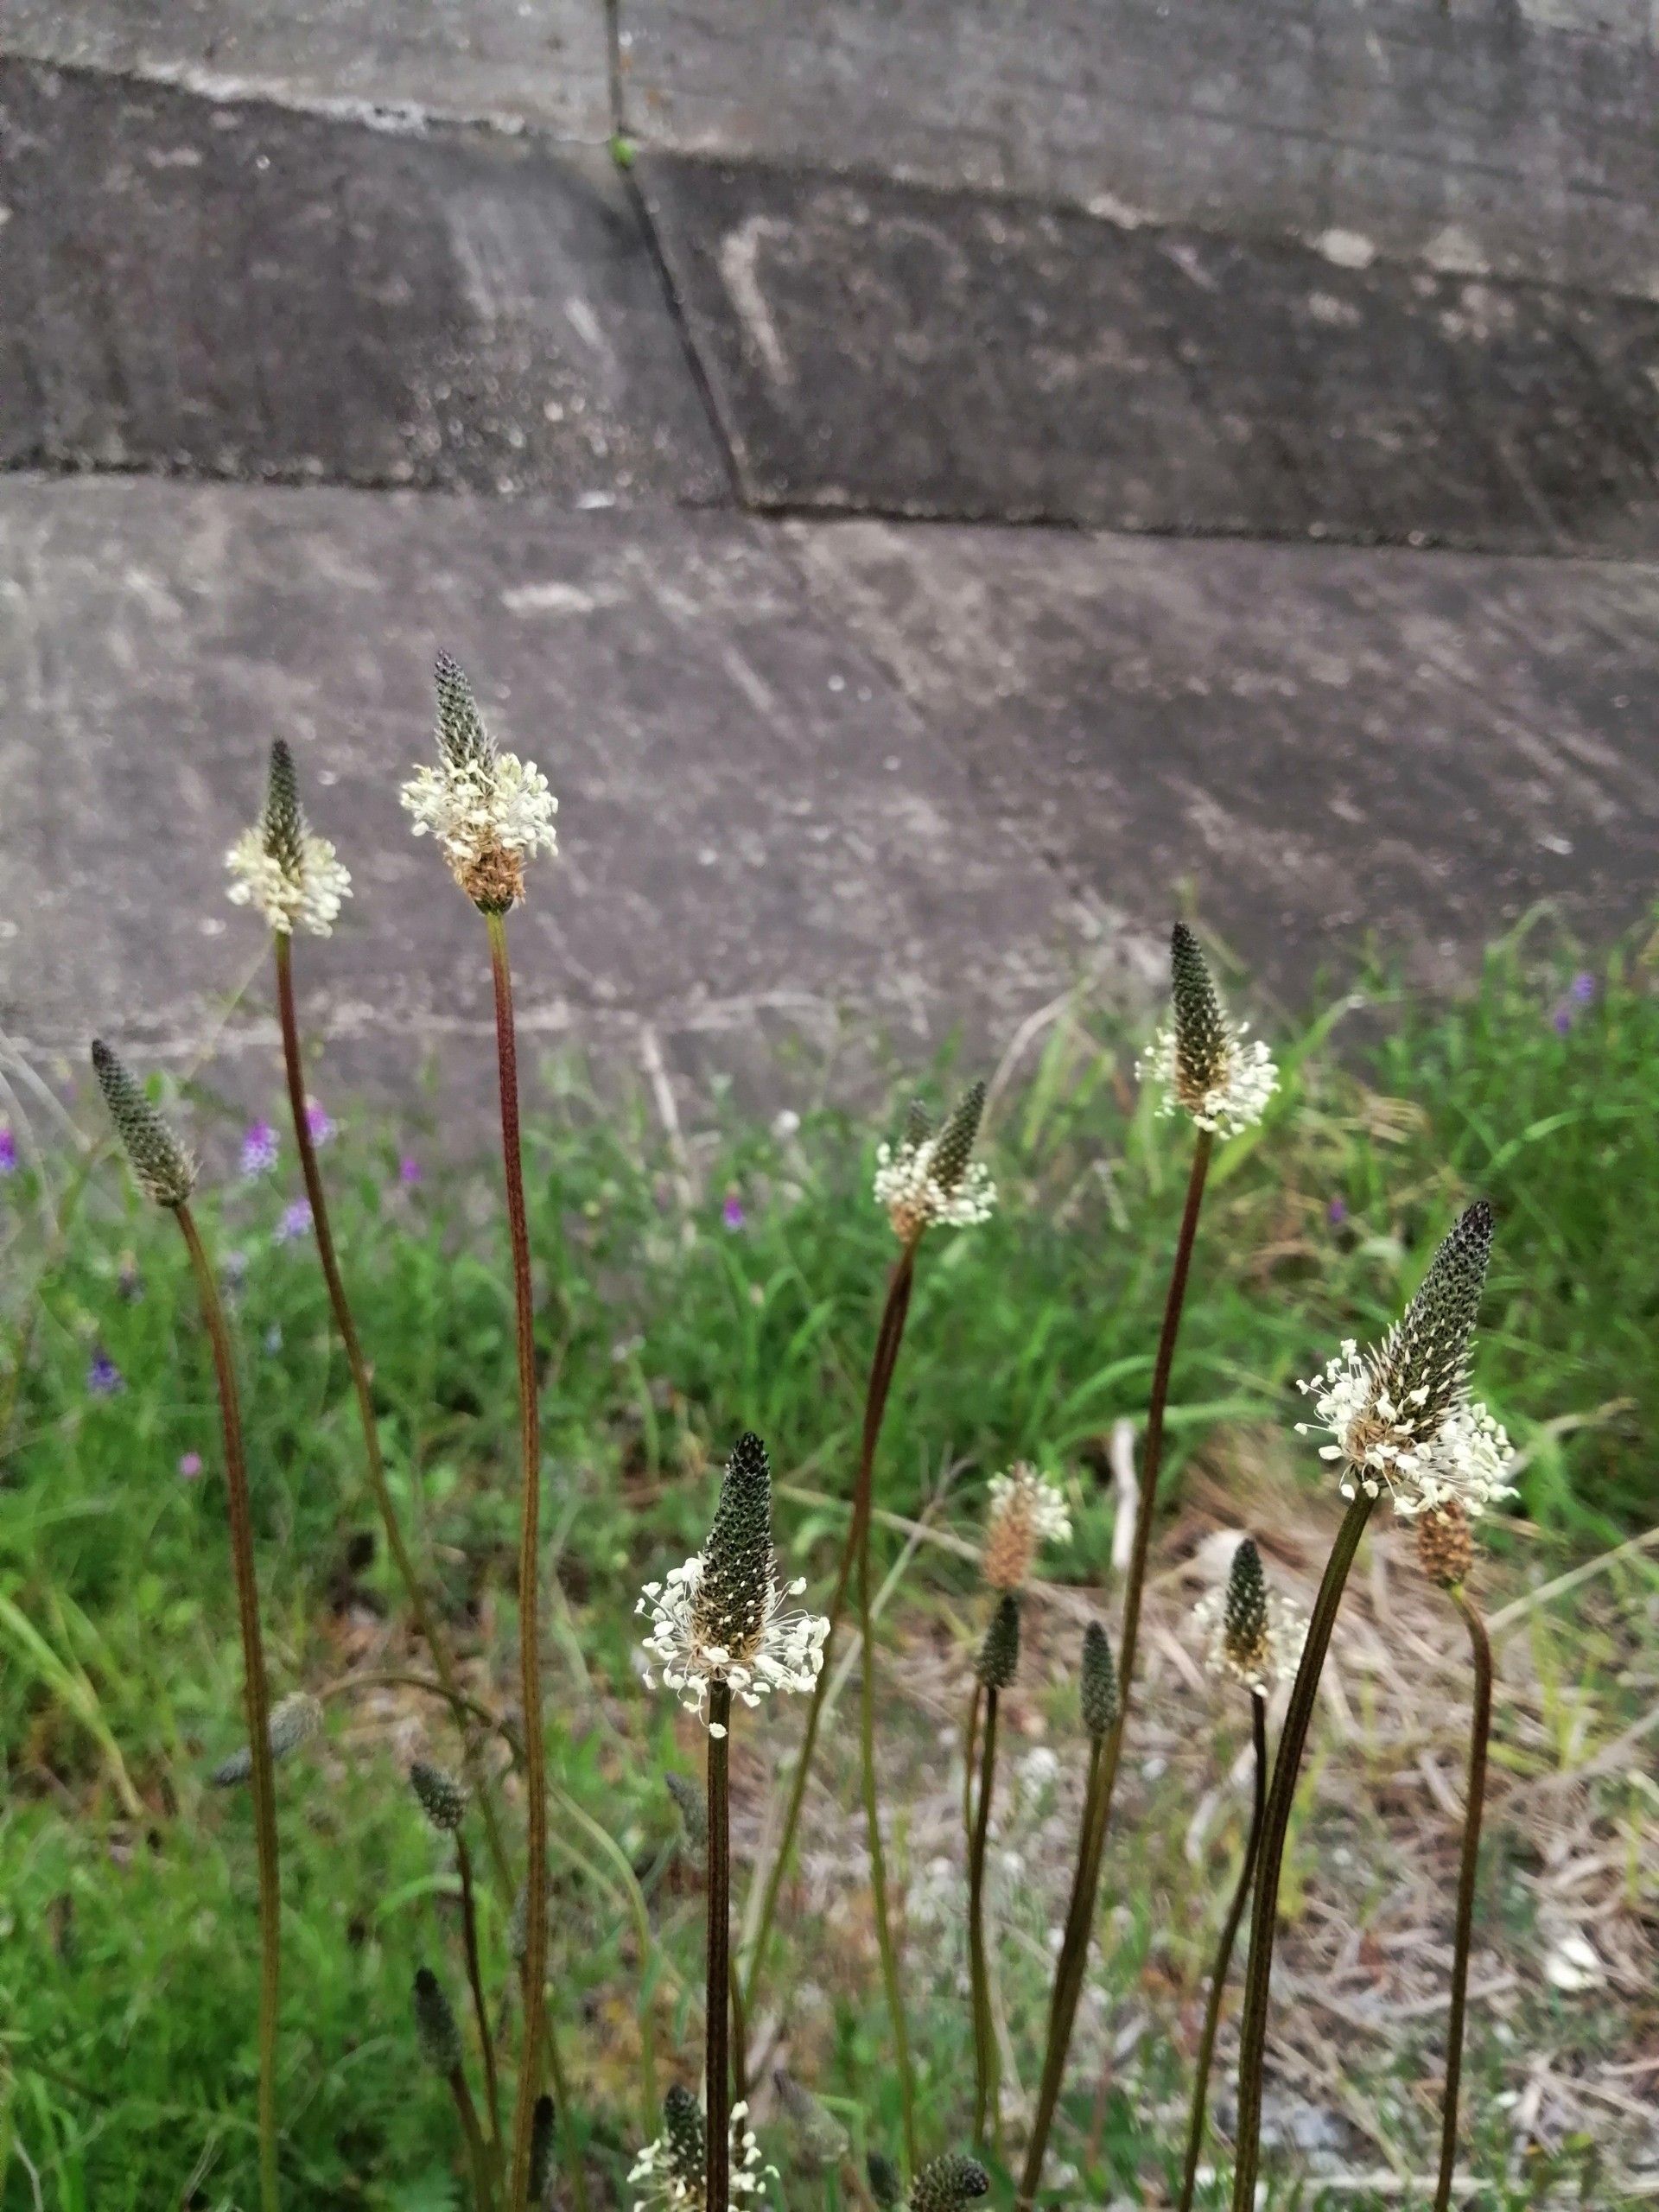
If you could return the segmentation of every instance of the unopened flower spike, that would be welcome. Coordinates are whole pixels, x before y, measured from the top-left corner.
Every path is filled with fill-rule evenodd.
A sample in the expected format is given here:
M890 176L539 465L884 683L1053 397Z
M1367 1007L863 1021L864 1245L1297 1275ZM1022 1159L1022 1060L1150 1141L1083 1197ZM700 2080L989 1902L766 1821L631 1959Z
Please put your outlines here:
M440 1832L454 1833L463 1825L467 1795L462 1784L446 1770L432 1764L418 1760L412 1763L409 1777L412 1790L430 1824Z
M1200 1129L1230 1137L1259 1121L1277 1084L1277 1072L1266 1044L1246 1037L1247 1024L1235 1024L1226 1016L1198 938L1185 924L1176 924L1172 936L1172 1016L1141 1056L1138 1071L1142 1082L1155 1082L1161 1086L1160 1114L1185 1111Z
M529 2202L533 2212L541 2212L550 2204L555 2173L556 2136L556 2107L552 2097L545 2093L537 2097L532 2113L530 2167Z
M557 804L541 770L512 753L498 751L482 723L471 689L457 664L445 654L436 663L438 766L421 767L402 790L402 803L413 818L415 834L435 836L456 881L484 913L505 913L524 897L525 863L539 851L556 852L554 821Z
M1092 1621L1085 1628L1081 1669L1080 1703L1083 1720L1087 1733L1097 1742L1109 1732L1117 1718L1119 1698L1116 1671L1111 1647L1103 1627Z
M990 2181L987 2171L976 2159L960 2154L948 2154L928 2164L916 2177L909 2199L910 2212L962 2212L962 2207L988 2194Z
M632 2212L653 2212L653 2208L664 2208L664 2212L706 2212L705 2116L695 2095L678 2085L669 2091L663 2103L663 2133L639 2153L627 2178L643 2192L633 2200ZM732 2107L730 2192L733 2204L752 2202L764 2194L766 2179L776 2171L765 2165L758 2142L746 2125L749 2107L741 2101Z
M828 1621L801 1611L785 1611L785 1600L804 1592L804 1579L780 1586L772 1554L771 1474L766 1451L759 1438L748 1433L739 1440L726 1469L713 1527L704 1549L658 1582L646 1583L635 1610L652 1622L644 1649L659 1663L664 1685L677 1693L687 1710L703 1715L711 1684L723 1681L750 1707L774 1690L810 1691L821 1670Z
M1300 1662L1307 1624L1299 1611L1268 1586L1258 1549L1252 1539L1245 1535L1236 1548L1227 1585L1207 1592L1193 1612L1204 1640L1205 1661L1211 1671L1266 1697L1278 1683L1293 1680Z
M1020 1619L1018 1599L1010 1592L1002 1592L975 1662L978 1680L988 1690L1001 1692L1011 1686L1018 1669Z
M867 2154L866 2169L871 2195L880 2212L896 2212L903 2201L902 2177L895 2163L882 2152L872 2150Z
M992 1588L1007 1591L1021 1589L1028 1578L1039 1548L1045 1541L1066 1542L1071 1533L1069 1512L1058 1485L1023 1461L990 1478L982 1563L982 1577Z
M240 836L226 855L226 866L233 879L228 895L233 904L253 906L276 932L290 936L297 926L320 937L328 935L351 887L349 873L338 859L334 844L312 832L300 802L292 757L286 741L277 738L271 749L265 798L257 823Z
M195 1184L195 1164L119 1058L101 1039L92 1045L92 1065L110 1115L140 1188L158 1205L175 1209L187 1204Z
M315 1697L301 1691L283 1699L270 1710L266 1730L272 1761L280 1761L319 1734L324 1726L323 1707ZM228 1788L249 1780L251 1771L251 1748L244 1744L214 1770L210 1779L215 1787Z
M904 1134L898 1146L885 1142L879 1147L874 1190L876 1202L886 1210L896 1234L907 1243L929 1225L971 1226L988 1220L995 1205L996 1191L984 1164L970 1160L985 1103L985 1085L976 1082L965 1091L936 1135L930 1134L926 1114L918 1101L908 1110Z
M412 2000L417 2049L423 2062L446 2079L463 2066L463 2046L456 2018L437 1978L428 1967L418 1968L413 1984Z
M804 2164L822 2170L836 2168L848 2153L851 2144L847 2130L827 2106L784 2069L775 2069L772 2078L780 2107L791 2129L796 2152Z
M1491 1251L1493 1222L1489 1205L1480 1200L1467 1209L1439 1248L1417 1294L1380 1345L1363 1351L1350 1338L1319 1376L1297 1386L1314 1401L1318 1421L1296 1424L1300 1433L1326 1433L1333 1440L1320 1446L1320 1458L1339 1466L1341 1491L1351 1498L1358 1487L1374 1498L1388 1489L1396 1512L1410 1517L1453 1501L1472 1519L1496 1500L1514 1493L1507 1478L1512 1453L1506 1433L1484 1406L1469 1396L1469 1354Z

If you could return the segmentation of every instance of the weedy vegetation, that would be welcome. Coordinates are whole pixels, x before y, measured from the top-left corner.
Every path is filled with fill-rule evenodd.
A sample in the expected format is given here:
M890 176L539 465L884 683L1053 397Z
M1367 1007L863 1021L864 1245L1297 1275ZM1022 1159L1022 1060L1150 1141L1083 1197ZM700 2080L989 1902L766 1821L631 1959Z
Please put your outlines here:
M1195 931L1174 927L1168 1020L1136 1058L1121 1020L1068 1002L986 1084L935 1069L879 1147L785 1068L803 1103L762 1128L717 1100L690 1142L563 1066L522 1079L512 1007L509 920L556 840L546 779L493 742L461 670L438 663L437 753L404 798L480 917L479 982L494 1006L501 1157L493 1179L447 1161L440 1131L334 1124L304 1046L305 939L328 935L353 888L277 743L259 817L229 854L232 897L270 929L284 1111L229 1144L211 1103L92 1048L106 1135L10 1056L0 1080L7 1350L0 1395L0 2206L442 2208L1019 2205L1624 2204L1659 2196L1656 1985L1659 1579L1651 1450L1659 1407L1659 1005L1651 942L1576 973L1520 932L1461 1005L1432 1010L1376 982L1268 1046L1230 1017Z

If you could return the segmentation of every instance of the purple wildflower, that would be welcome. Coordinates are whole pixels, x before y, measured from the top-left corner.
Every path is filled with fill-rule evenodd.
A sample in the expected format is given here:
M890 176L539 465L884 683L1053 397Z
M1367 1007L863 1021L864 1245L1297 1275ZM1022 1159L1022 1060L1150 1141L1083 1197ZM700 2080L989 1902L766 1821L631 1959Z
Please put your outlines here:
M10 1175L16 1172L18 1165L18 1156L15 1134L9 1124L0 1124L0 1175Z
M200 1476L203 1467L203 1462L200 1453L191 1451L181 1455L178 1462L177 1471L181 1478L187 1480L194 1480Z
M98 1345L87 1370L86 1385L88 1394L95 1397L111 1397L124 1389L124 1380L118 1369L109 1357L102 1346Z
M411 1154L405 1154L400 1160L398 1170L398 1181L404 1188L411 1188L419 1185L423 1180L423 1172L419 1160Z
M273 1241L281 1243L295 1241L308 1234L313 1225L312 1211L308 1200L302 1198L291 1204L285 1209L273 1234Z
M329 1141L336 1133L336 1124L321 1105L314 1100L307 1103L305 1116L308 1133L315 1145L323 1145Z
M726 1228L732 1231L741 1230L746 1224L746 1213L741 1199L734 1192L726 1197L722 1211L722 1217Z
M1597 994L1597 979L1592 974L1582 971L1574 976L1569 988L1569 995L1573 1001L1581 1005L1592 1002Z
M262 1118L250 1125L244 1135L240 1156L240 1173L245 1179L254 1179L267 1174L276 1167L279 1153L279 1141L275 1127Z
M1556 1007L1552 1016L1552 1024L1558 1034L1564 1036L1569 1033L1573 1027L1573 1014L1569 1006L1563 1004Z
M1345 1199L1339 1195L1331 1198L1327 1207L1327 1218L1330 1224L1334 1227L1342 1225L1348 1218L1349 1209Z

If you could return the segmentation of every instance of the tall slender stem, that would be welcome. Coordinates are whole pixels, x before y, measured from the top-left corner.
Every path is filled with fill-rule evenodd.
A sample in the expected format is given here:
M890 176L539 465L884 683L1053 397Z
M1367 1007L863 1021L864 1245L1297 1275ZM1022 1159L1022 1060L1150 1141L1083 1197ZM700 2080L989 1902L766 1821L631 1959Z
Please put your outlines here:
M1060 2089L1087 1959L1101 1860L1134 1690L1141 1614L1161 1461L1165 1418L1173 1364L1212 1146L1211 1132L1200 1128L1197 1136L1154 1365L1142 1459L1140 1501L1126 1585L1118 1664L1121 1702L1105 1745L1054 1981L1043 2071L1019 2193L1020 2205L1035 2201Z
M458 2066L447 2076L462 2130L473 2177L476 2212L493 2212L495 2198L489 2158L474 2102L463 2072Z
M322 1180L308 1116L302 1056L296 1008L290 935L273 932L278 1010L290 1115L320 1260L336 1326L351 1376L363 1433L369 1481L390 1551L404 1590L416 1627L429 1649L473 1776L493 1864L504 1890L511 1895L512 1876L495 1808L473 1755L473 1738L452 1653L426 1600L420 1577L405 1541L387 1480L372 1400L371 1371L362 1349L338 1262Z
M823 1662L810 1700L784 1821L770 1867L746 1978L745 2001L753 2007L810 1772L824 1703L832 1675L831 1662L836 1636L844 1614L849 1583L871 1514L874 1462L889 1391L903 1336L912 1285L917 1240L907 1243L891 1274L868 1383L859 1461L849 1522L828 1613L830 1630L824 1643Z
M1339 1527L1317 1596L1273 1768L1259 1853L1241 2027L1233 2212L1253 2212L1260 2159L1260 2136L1266 2036L1279 1891L1283 1855L1301 1760L1316 1700L1318 1686L1349 1572L1376 1500L1358 1489Z
M496 2055L481 1974L471 1856L463 1834L456 1832L455 1845L461 1897L463 1938L467 1974L480 2043L492 2123L492 2139L498 2164L501 2156L502 2119Z
M912 2175L918 2169L913 2081L907 2022L890 1912L884 1847L880 1831L878 1780L874 1749L875 1651L871 1601L870 1517L867 1510L863 1517L857 1562L857 1596L861 1647L861 1775L876 1931L893 2044L893 2061L899 2083L906 2159Z
M707 1773L708 1868L706 1909L706 2206L725 2209L729 2204L730 2112L732 2101L728 2031L730 1884L728 1758L731 1689L722 1679L711 1684Z
M524 1959L524 2026L515 2113L509 2203L517 2208L527 2196L534 2105L541 2088L547 1960L547 1821L544 1742L539 1657L539 1573L540 1435L530 1250L522 1166L515 1033L505 925L502 914L486 914L493 967L503 1159L513 1277L521 1428L522 1489L518 1583L521 1700L524 1722L527 1844L525 1940Z
M1204 2136L1209 2081L1222 2004L1236 1942L1252 1885L1264 1816L1268 1777L1265 1697L1252 1690L1253 1778L1252 1813L1243 1861L1216 1955L1196 2064L1192 2106L1182 2189L1178 2212L1191 2212Z
M749 2093L747 2072L747 2022L741 1983L735 1960L728 1961L728 1984L730 1997L731 2070L734 2101L746 2101Z
M244 1701L251 1759L251 1781L257 1855L261 1972L257 2115L262 2212L276 2212L279 2199L276 2150L276 2068L280 1967L280 1887L273 1764L269 1736L269 1693L263 1650L249 1491L237 1382L229 1335L214 1277L188 1203L174 1209L188 1251L212 1350L221 1412L230 1535L244 1663Z
M992 2017L984 1923L984 1875L995 1764L999 1699L995 1687L983 1690L983 1737L978 1793L969 1862L969 1944L976 2064L974 2139L976 2150L983 2149L988 2113L992 2110L998 2088L999 2059Z
M1449 1592L1469 1631L1474 1675L1465 1811L1456 1915L1440 2165L1433 2212L1448 2212L1458 2140L1459 2107L1474 1904L1492 1710L1492 1656L1485 1625L1478 1609L1460 1588Z

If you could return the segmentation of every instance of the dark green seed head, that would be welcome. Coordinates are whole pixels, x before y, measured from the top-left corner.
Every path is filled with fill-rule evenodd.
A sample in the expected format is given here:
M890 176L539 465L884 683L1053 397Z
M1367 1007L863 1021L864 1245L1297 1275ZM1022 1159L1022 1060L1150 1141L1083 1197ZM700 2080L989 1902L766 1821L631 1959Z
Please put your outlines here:
M681 1819L683 1853L694 1866L701 1868L706 1862L708 1838L707 1805L704 1792L689 1777L671 1770L664 1774L664 1783Z
M1494 1221L1489 1204L1481 1199L1465 1210L1438 1249L1420 1288L1383 1345L1380 1381L1403 1421L1416 1436L1435 1434L1466 1386L1469 1355L1491 1255Z
M702 1641L734 1655L748 1649L761 1631L771 1588L772 1563L771 1475L766 1447L753 1433L745 1433L736 1442L723 1478L715 1516L703 1553L703 1571L696 1601L695 1626Z
M556 2135L556 2110L552 2098L544 2093L537 2099L532 2113L527 2202L537 2212L551 2204L555 2168Z
M910 2196L910 2212L959 2212L966 2204L988 2194L990 2185L988 2173L976 2159L961 2154L948 2154L928 2164L917 2177Z
M1118 1688L1114 1658L1108 1637L1098 1623L1090 1622L1084 1631L1080 1684L1080 1703L1085 1731L1096 1741L1109 1734L1118 1715Z
M1002 1592L976 1661L976 1671L981 1683L988 1690L1001 1692L1012 1684L1018 1669L1020 1621L1018 1600L1012 1592Z
M784 2069L774 2071L773 2079L780 2106L789 2126L796 2151L803 2164L821 2169L835 2168L850 2148L848 2132L826 2106Z
M467 1796L462 1785L443 1769L419 1759L411 1764L409 1778L415 1795L430 1824L438 1831L453 1833L461 1827Z
M297 878L302 872L306 825L298 795L297 782L291 754L286 741L279 737L271 746L266 791L258 824L264 849L289 878Z
M933 1126L932 1116L925 1103L918 1097L911 1101L906 1110L903 1132L903 1146L912 1150L919 1147L931 1134Z
M872 2151L868 2153L866 2164L870 2191L880 2212L896 2212L903 2199L903 2184L899 2170L893 2161L880 2152Z
M1246 1673L1256 1669L1267 1648L1268 1626L1267 1588L1259 1552L1254 1541L1247 1536L1241 1541L1235 1554L1228 1584L1223 1618L1223 1632L1227 1656Z
M424 2063L446 2078L461 2069L463 2063L463 2048L456 2019L448 1999L434 1973L423 1967L416 1973L413 1987L413 2008L417 2048Z
M978 1132L986 1097L985 1084L976 1081L963 1092L942 1127L936 1143L931 1165L932 1178L947 1194L960 1183L968 1166Z
M442 756L452 766L486 766L494 758L494 747L480 715L471 686L455 660L446 652L438 654L435 668L438 714L436 739Z
M704 2117L696 2094L677 2084L665 2094L663 2109L664 2132L669 2145L671 2165L676 2177L689 2188L700 2189L705 2181L706 2133Z
M1225 1076L1230 1044L1228 1028L1206 960L1196 935L1184 924L1177 923L1172 934L1172 988L1175 1052L1175 1088L1181 1103L1191 1109Z
M130 1073L102 1039L92 1042L92 1061L108 1109L140 1188L158 1205L175 1209L187 1204L195 1182L194 1168L185 1151Z

